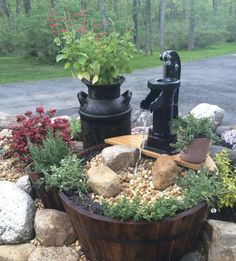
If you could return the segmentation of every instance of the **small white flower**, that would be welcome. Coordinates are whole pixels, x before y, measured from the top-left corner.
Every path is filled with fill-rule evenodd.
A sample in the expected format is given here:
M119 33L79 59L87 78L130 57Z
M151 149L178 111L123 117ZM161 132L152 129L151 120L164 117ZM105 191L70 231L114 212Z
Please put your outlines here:
M218 211L214 208L213 208L209 211L214 214Z

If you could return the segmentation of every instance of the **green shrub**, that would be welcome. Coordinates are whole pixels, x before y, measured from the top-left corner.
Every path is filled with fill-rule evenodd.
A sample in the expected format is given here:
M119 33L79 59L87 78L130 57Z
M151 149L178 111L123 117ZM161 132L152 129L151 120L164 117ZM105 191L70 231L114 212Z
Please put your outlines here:
M73 118L70 121L70 129L71 133L70 136L72 140L81 140L81 124L80 120Z
M206 118L196 118L191 114L186 115L188 116L183 117L179 117L173 120L171 124L171 130L172 134L177 135L177 142L171 146L177 149L181 149L182 150L186 148L194 138L207 138L214 141L218 140L211 127L210 119Z
M217 175L210 175L208 170L204 169L200 169L197 173L193 171L189 171L187 176L184 178L179 178L178 184L183 190L183 197L179 199L172 197L168 198L162 197L154 202L142 201L138 195L132 199L123 198L119 199L112 203L103 202L104 211L104 215L113 218L124 220L136 220L134 221L146 220L148 221L161 219L165 217L172 216L181 211L188 209L197 205L200 201L205 201L214 206L216 199L221 188L221 184L219 180Z
M42 140L42 145L38 145L30 143L29 148L29 150L30 156L33 162L32 165L33 170L37 172L45 172L43 173L50 171L51 166L55 165L57 166L59 165L61 160L67 156L69 156L71 152L69 147L67 143L63 140L63 138L58 135L56 135L51 132L49 132L46 137L46 138Z
M74 155L65 158L60 161L60 165L58 166L52 166L50 170L50 174L46 173L44 179L45 187L47 190L53 187L57 188L61 191L70 193L77 194L81 197L88 193L87 179L83 171L81 160L79 159Z
M230 207L232 208L236 206L236 169L231 167L231 163L228 156L228 152L225 150L220 153L216 154L215 161L216 164L218 169L218 175L220 180L222 184L222 188L221 191L218 196L217 205L219 209L225 207Z
M133 53L134 53L134 47L131 34L128 32L122 36L115 32L98 34L91 31L86 32L79 37L75 30L73 29L69 32L64 32L62 39L56 37L55 43L62 48L57 57L57 61L65 60L65 69L71 68L74 74L80 79L84 79L93 84L111 84L117 81L118 77L131 70L129 63Z
M153 203L146 202L141 200L139 196L137 196L131 200L124 198L119 199L110 205L106 202L103 203L104 211L104 215L112 218L116 218L122 220L130 220L139 221L144 220L149 221L162 219L163 217L170 216L174 215L177 211L183 209L182 201L178 200L174 198L167 198L163 197Z
M191 170L187 171L187 176L184 178L179 178L177 182L177 184L181 187L182 187L184 195L184 204L186 208L195 206L198 203L203 200L208 202L208 204L214 206L216 201L217 197L221 190L221 183L217 175L216 174L210 175L208 169L201 168L197 173L195 171Z

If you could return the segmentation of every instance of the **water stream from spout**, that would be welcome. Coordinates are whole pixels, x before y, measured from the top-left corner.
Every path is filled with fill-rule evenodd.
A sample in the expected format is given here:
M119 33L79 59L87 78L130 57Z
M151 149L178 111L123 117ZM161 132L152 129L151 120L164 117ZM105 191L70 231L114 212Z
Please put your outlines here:
M134 175L137 175L138 168L141 161L142 155L142 148L143 150L145 145L146 139L146 135L148 131L147 125L148 121L152 115L152 113L150 113L150 112L145 110L143 113L147 114L146 116L145 114L146 118L144 122L143 127L142 141L140 145L138 158L136 162L134 171ZM148 114L146 113L148 112Z

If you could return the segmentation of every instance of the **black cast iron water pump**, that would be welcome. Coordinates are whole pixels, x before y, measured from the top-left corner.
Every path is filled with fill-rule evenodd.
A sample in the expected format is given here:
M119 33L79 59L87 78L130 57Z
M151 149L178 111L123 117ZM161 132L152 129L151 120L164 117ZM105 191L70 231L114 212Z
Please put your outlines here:
M176 142L176 137L171 134L170 125L171 119L178 117L178 100L180 83L181 65L179 55L174 51L170 50L163 52L160 56L160 60L164 62L163 75L163 79L152 79L148 81L148 87L150 90L150 92L144 100L140 104L141 109L150 110L153 114L153 127L149 129L148 138L145 143L145 149L153 151L159 153L164 154L174 154L177 152L169 145Z

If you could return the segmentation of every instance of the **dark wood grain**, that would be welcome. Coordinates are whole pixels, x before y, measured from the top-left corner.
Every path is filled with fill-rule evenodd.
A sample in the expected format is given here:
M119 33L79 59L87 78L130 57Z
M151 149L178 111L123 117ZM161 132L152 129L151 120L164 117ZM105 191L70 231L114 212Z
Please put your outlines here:
M41 200L45 208L56 209L60 211L65 211L60 198L58 194L58 190L54 189L49 189L51 190L46 191L43 185L44 184L39 185L38 182L40 178L44 176L44 174L42 173L30 172L32 173L28 173L29 177L34 188L36 192L36 193Z
M195 207L180 213L172 217L168 217L156 222L146 222L122 221L116 220L96 214L92 214L76 205L63 193L59 193L61 200L66 211L69 215L83 250L89 258L93 261L160 261L177 260L188 251L192 249L198 239L204 222L207 216L207 204L203 202L199 204Z

